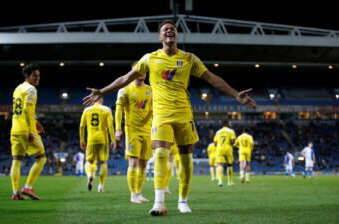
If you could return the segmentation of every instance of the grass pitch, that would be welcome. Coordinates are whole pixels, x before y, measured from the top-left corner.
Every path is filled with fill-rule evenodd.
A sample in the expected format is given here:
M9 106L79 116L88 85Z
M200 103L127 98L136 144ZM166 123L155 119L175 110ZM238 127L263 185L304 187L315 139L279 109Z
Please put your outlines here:
M339 223L339 177L331 176L322 176L311 179L303 179L302 177L290 178L282 176L254 176L250 184L241 184L236 178L236 185L230 187L224 186L223 188L217 187L215 182L211 182L207 176L194 176L190 198L190 204L193 214L180 214L177 210L177 181L173 177L171 181L171 187L172 194L167 197L167 207L169 211L167 217L150 217L147 212L152 206L152 202L140 205L134 205L129 202L129 194L125 177L120 176L108 177L104 193L96 193L96 188L91 192L86 191L86 177L42 177L36 182L35 191L42 197L42 201L10 201L11 190L9 177L0 177L0 224L27 223L41 224L60 223L64 224L71 223L121 223L125 224L134 223L164 223L187 223L194 224L205 223L209 224L214 223L222 224L237 223L279 224L296 223L314 224L325 223ZM153 196L152 182L147 182L145 186L145 196L152 200Z

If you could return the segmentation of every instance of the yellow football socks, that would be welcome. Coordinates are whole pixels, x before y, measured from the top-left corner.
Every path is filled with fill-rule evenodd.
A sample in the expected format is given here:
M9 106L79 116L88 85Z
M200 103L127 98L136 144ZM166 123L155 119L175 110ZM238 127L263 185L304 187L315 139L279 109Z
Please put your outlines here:
M47 159L46 158L44 155L43 157L38 158L35 162L31 168L26 182L26 186L28 187L32 187L35 182L40 175L43 169Z
M192 153L187 153L189 154L180 154L180 158L179 181L179 201L183 201L187 200L189 191L190 189L190 183L192 178L193 172L193 162Z
M108 167L106 162L104 163L102 163L100 167L99 176L99 184L101 184L103 186L105 182L106 178L108 174Z
M19 160L14 160L16 159L12 160L12 164L10 174L12 186L12 189L14 194L18 193L19 189L20 180L21 172L21 161Z
M128 167L127 174L127 180L129 189L131 193L137 193L137 168L135 167Z
M137 170L137 176L136 187L136 191L137 193L141 193L142 191L143 186L145 179L145 168L141 167L138 167Z
M170 150L169 149L160 147L160 148L155 149L155 153L154 170L154 188L157 189L163 189L167 188L167 184L166 177L168 172L168 168L169 154Z

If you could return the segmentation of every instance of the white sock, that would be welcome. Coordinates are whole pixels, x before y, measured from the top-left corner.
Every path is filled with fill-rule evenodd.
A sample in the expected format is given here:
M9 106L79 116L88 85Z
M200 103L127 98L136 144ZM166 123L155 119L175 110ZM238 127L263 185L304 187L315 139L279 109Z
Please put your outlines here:
M24 188L32 189L32 186L30 186L26 184L25 184Z
M157 205L163 205L165 201L165 190L163 189L155 189L155 197L154 204Z
M241 172L240 170L240 178L244 178L244 173L246 173L242 170Z

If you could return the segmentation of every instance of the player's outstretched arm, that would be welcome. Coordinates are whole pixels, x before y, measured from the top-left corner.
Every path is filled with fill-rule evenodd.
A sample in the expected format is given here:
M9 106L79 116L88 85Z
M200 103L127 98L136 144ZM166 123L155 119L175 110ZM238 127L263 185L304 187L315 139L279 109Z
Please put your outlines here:
M125 75L118 78L112 82L112 83L101 89L89 88L86 89L92 92L87 96L83 98L83 104L87 105L91 105L95 103L97 101L103 96L109 93L111 93L117 91L117 90L126 86L140 76L143 76L139 72L132 70L125 74Z
M253 89L249 89L245 90L239 92L232 87L224 80L220 77L207 70L201 77L204 80L223 93L231 96L235 98L236 98L236 100L242 104L255 108L256 106L256 102L247 94Z

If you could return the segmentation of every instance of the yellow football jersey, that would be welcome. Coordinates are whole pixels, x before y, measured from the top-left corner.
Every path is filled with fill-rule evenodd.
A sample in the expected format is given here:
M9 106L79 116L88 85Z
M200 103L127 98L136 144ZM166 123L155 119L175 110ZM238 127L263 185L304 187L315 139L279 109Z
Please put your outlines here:
M119 90L116 103L116 111L115 116L116 126L116 130L121 130L122 112L124 112L125 127L125 131L126 135L135 134L135 135L150 136L151 131L152 111L152 91L150 86L148 85L137 86L134 81L124 88Z
M36 121L36 110L37 96L37 92L36 88L32 85L25 81L15 88L13 95L13 111L12 122L11 135L25 135L29 133L37 134Z
M214 138L214 142L216 143L216 150L225 150L232 149L232 144L236 137L234 130L227 127L224 127L222 128L216 132L216 134Z
M187 89L191 75L198 77L200 77L207 69L198 57L191 53L180 50L174 55L169 56L161 49L160 49L142 57L132 69L142 74L149 73L153 96L153 106L154 116L153 118L155 123L168 122L176 122L183 123L191 121L193 118L192 110Z
M89 145L94 144L108 144L108 136L112 142L115 138L114 135L113 118L112 114L111 109L106 106L102 105L98 103L96 103L89 107L85 108L82 115L80 125L80 142L85 142ZM87 130L87 141L85 138L84 128L88 129Z
M207 150L208 156L209 158L214 157L216 152L216 148L214 143L210 143L208 146Z
M252 136L246 133L244 133L237 137L237 138L234 145L238 147L240 151L252 151L253 147L253 142L254 144L253 138Z

